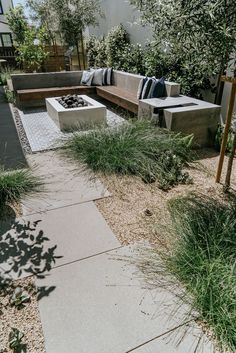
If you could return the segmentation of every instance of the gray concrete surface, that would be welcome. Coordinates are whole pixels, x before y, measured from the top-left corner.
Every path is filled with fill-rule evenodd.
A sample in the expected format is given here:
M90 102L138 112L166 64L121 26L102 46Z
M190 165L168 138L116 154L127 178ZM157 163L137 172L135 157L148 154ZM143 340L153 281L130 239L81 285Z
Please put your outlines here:
M57 100L61 97L47 98L46 103L47 112L49 116L61 131L65 130L72 130L70 129L80 130L84 128L87 130L95 127L98 125L106 126L107 111L106 106L100 103L86 95L79 95L87 104L87 106L80 107L74 108L64 108Z
M26 109L23 111L19 110L19 112L24 129L31 148L32 152L39 152L58 148L62 146L67 139L71 137L71 133L64 133L60 131L60 130L49 116L45 108L35 108L33 109ZM107 110L107 116L106 123L108 127L112 127L120 125L126 121L123 118L109 110ZM84 133L82 130L80 134Z
M139 105L139 114L138 112L139 119L151 119L159 115L160 121L159 120L160 126L168 129L172 131L181 132L185 134L193 134L195 143L201 146L211 146L214 144L214 140L220 118L221 107L217 105L196 99L189 97L180 95L180 96L150 99L140 100Z
M68 206L94 200L105 197L110 195L100 181L93 176L89 171L85 171L79 163L69 161L64 157L60 156L59 152L52 151L48 152L27 156L28 161L35 174L42 178L42 181L45 183L43 192L28 198L22 200L23 214L27 215L35 213L43 212L61 207Z
M34 89L54 87L59 87L76 86L80 85L82 75L82 71L72 71L68 72L60 72L38 73L29 73L13 74L11 75L12 83L14 91L28 89Z
M213 344L209 339L195 323L189 323L191 324L179 328L160 337L144 344L137 348L128 352L129 353L192 353L220 353L215 348Z
M13 118L11 110L9 105L6 101L4 95L3 87L0 86L0 165L2 165L7 169L12 169L26 167L27 163L24 155L22 149Z
M55 291L48 297L42 299L39 304L47 351L51 353L96 353L124 353L129 352L141 345L174 329L186 321L186 308L179 308L176 298L173 293L167 292L164 288L148 289L141 279L141 275L134 266L127 263L126 258L133 255L133 248L127 247L110 252L52 270L49 276L42 280L37 280L37 286L56 286ZM189 342L193 343L193 337L182 348L182 352L189 352ZM173 344L159 353L176 352L170 350ZM165 348L164 344L160 343L159 348ZM213 352L204 348L204 353Z
M67 264L76 261L113 249L120 247L120 244L110 229L102 216L93 202L87 202L85 203L61 208L41 214L35 214L24 218L25 222L31 222L40 221L39 227L49 239L47 246L52 246L57 245L57 254L63 257L56 261L55 266L59 266L63 264Z

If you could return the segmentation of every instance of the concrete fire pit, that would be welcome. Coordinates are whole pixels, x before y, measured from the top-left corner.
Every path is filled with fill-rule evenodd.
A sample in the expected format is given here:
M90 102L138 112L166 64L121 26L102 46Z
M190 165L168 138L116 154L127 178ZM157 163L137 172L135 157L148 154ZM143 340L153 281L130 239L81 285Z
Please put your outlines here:
M61 131L65 130L74 129L78 129L86 127L90 127L94 125L105 124L106 122L106 107L93 99L85 95L80 96L87 104L87 106L71 108L66 108L61 105L58 100L62 97L48 98L46 100L46 105L48 114Z

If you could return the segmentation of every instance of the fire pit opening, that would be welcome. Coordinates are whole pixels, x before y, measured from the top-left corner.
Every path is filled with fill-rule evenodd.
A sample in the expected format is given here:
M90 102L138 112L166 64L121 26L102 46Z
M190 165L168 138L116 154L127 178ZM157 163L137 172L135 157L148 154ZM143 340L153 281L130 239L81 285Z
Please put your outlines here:
M89 105L83 98L78 96L76 94L72 95L63 96L57 99L57 101L66 109L76 108L85 107L89 106Z

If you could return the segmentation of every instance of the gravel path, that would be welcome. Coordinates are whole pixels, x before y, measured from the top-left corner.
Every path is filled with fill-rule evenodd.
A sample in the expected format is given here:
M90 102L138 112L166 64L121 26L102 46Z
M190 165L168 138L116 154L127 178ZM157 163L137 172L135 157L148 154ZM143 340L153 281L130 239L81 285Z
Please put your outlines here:
M130 244L143 239L150 241L152 243L160 244L165 246L168 241L168 237L166 233L166 226L170 223L167 205L168 200L174 197L181 196L190 192L197 192L222 199L226 197L223 191L223 185L215 183L215 176L218 160L218 155L212 150L202 150L198 162L188 169L189 173L193 178L193 184L187 185L179 185L175 187L168 192L164 192L158 188L157 183L149 184L145 184L137 177L129 177L105 176L99 175L100 179L112 194L112 197L96 201L96 204L113 231L123 245ZM232 186L236 191L236 160L235 162L232 175ZM222 181L224 181L227 162L226 157L222 177Z

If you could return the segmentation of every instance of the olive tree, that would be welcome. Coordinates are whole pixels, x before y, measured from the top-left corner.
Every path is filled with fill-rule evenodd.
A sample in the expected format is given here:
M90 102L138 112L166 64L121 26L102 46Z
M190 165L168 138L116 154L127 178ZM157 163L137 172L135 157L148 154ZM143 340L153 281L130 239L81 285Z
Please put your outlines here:
M184 93L195 95L199 95L201 88L206 88L209 81L209 77L216 75L220 76L225 70L232 56L236 50L236 13L235 0L167 0L163 1L159 0L130 0L130 3L140 10L142 22L150 25L153 31L153 41L150 48L151 56L156 58L156 61L150 60L152 65L157 65L153 69L159 72L160 70L171 79L178 79L183 86Z
M47 42L47 31L44 27L38 28L34 26L29 25L25 17L23 7L21 6L17 6L11 9L10 10L7 15L8 23L11 30L13 34L14 45L16 49L16 59L23 67L27 71L31 71L38 70L46 59L48 55L45 46Z
M98 15L102 15L101 11L100 2L97 0L53 0L53 7L54 11L58 14L59 22L59 27L65 41L68 45L76 47L78 58L79 65L80 65L79 48L79 41L82 45L82 50L84 54L84 50L83 33L87 26L94 26L98 24ZM85 59L83 55L83 63L85 67Z

